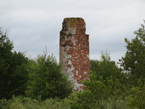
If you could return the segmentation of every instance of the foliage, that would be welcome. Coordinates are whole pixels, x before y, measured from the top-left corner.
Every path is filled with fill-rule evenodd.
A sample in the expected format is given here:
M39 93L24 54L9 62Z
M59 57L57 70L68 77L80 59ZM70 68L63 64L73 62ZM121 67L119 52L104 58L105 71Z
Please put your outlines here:
M126 105L132 108L135 107L137 107L141 109L144 109L145 105L145 86L143 89L142 86L143 88L143 83L141 82L141 78L140 80L139 78L138 83L140 83L139 87L134 87L130 90L134 93L132 94L131 94L129 98L126 100L129 101L125 104L128 104Z
M62 73L61 74L62 64L61 62L59 67L58 68L57 63L53 58L53 56L51 57L49 56L46 60L46 53L45 56L42 56L38 58L36 63L31 66L30 65L31 69L27 69L30 73L28 75L29 79L27 89L25 91L26 96L37 99L37 95L38 96L42 97L42 100L46 100L44 99L52 97L52 98L56 97L60 97L58 98L62 99L66 97L72 93L73 86L68 81L68 77L66 76ZM28 64L29 66L29 61Z
M113 77L113 82L114 82L118 79L121 86L122 86L121 89L125 92L128 81L126 77L126 74L123 73L121 69L116 66L111 60L110 62L110 58L106 52L106 56L102 54L102 61L98 62L100 61L94 61L93 59L93 65L90 61L91 66L90 68L94 73L95 71L95 75L103 76L102 79L105 80L105 84L106 86L108 85L106 80L108 79L106 78L112 75ZM97 79L99 79L98 77ZM96 69L93 69L94 68Z
M8 69L9 69L11 60L12 53L11 50L13 49L13 45L8 38L7 36L6 38L7 34L5 31L5 35L2 31L0 27L0 37L1 35L0 40L0 71L4 73L2 74L6 74ZM6 39L6 43L5 41Z
M79 98L75 103L71 103L70 101L71 109L82 109L86 108L88 109L92 109L92 107L97 101L98 107L101 101L105 99L107 100L110 95L110 98L113 94L113 96L117 94L117 95L121 95L121 94L125 93L126 87L121 84L127 78L120 72L120 71L114 63L113 65L111 61L110 63L110 57L109 59L106 55L106 58L103 54L102 57L102 61L98 62L93 61L94 63L92 67L96 65L96 70L94 71L90 70L90 75L87 77L90 77L90 81L83 81L84 87L85 85L85 90L82 92L77 94L78 99ZM119 81L120 78L124 78L123 79L121 83L121 80ZM114 90L116 90L116 93L114 93ZM109 81L108 78L111 78ZM114 98L117 99L117 98L118 97ZM104 105L100 106L103 107L103 106ZM119 90L120 88L120 92Z
M69 102L70 106L71 109L92 109L94 105L96 105L97 103L98 107L104 108L102 109L107 108L105 105L106 101L103 105L102 102L102 100L104 100L108 101L108 98L111 98L113 101L113 103L116 107L116 103L117 99L121 98L122 99L126 98L128 95L127 101L126 99L127 103L126 104L131 107L132 106L142 108L144 106L143 101L145 101L143 93L141 94L136 94L139 90L140 92L141 85L139 89L138 89L135 87L134 89L137 89L134 91L133 88L130 90L128 89L131 89L124 85L127 85L125 84L122 85L119 79L116 78L113 73L108 77L105 78L107 79L103 79L104 74L100 72L101 70L98 71L102 74L102 76L98 75L96 75L96 72L90 70L90 75L87 77L90 78L90 81L83 81L84 87L85 85L85 90L82 92L76 94L79 99L78 99L74 102ZM97 68L101 67L103 72L106 69L104 68L103 70L103 67L99 66ZM111 69L110 72L113 72L113 69ZM142 89L142 92L144 92L145 90ZM137 99L133 98L135 97L139 99ZM132 105L135 104L136 102L136 105ZM115 74L115 69L114 72ZM117 79L112 79L115 78ZM142 84L141 82L140 84ZM113 65L112 66L113 68Z
M112 95L112 93L115 95L119 95L120 93L119 91L117 94L117 92L121 86L120 84L116 82L114 83L113 84L112 77L113 76L108 77L111 78L109 81L107 76L108 87L106 86L105 85L105 80L102 79L102 76L96 76L94 72L90 71L90 76L89 76L91 81L83 81L83 83L85 86L86 91L85 89L83 92L77 93L77 97L79 98L75 103L71 103L70 101L70 105L71 109L92 109L95 104L97 103L98 107L100 107L105 108L105 104L101 104L104 99L108 100L109 95ZM114 85L115 87L113 88L112 86ZM114 98L116 99L119 97ZM96 79L99 78L98 80Z
M133 93L128 100L130 101L127 104L128 106L133 107L137 107L141 109L144 109L145 105L145 66L144 68L145 64L145 47L144 43L140 42L143 41L145 41L145 36L144 38L145 34L144 25L141 24L141 26L144 28L139 28L139 30L134 32L136 35L137 33L136 39L133 40L133 42L134 43L129 43L130 46L132 44L132 47L131 47L128 46L129 51L131 48L132 50L130 54L128 54L132 56L132 60L136 60L137 62L137 63L133 65L133 63L131 64L132 66L131 71L131 75L130 79L132 84L135 84L131 90ZM132 54L132 53L134 53L137 55L133 57ZM125 61L127 62L125 63L129 63L131 60L128 59L130 61ZM138 40L138 38L139 37L142 39ZM135 51L133 51L133 48L132 48L133 46ZM127 67L130 65L126 65ZM127 60L127 58L126 56L126 60ZM145 23L145 20L144 21ZM127 40L126 41L127 43Z
M119 61L122 62L117 64L122 64L119 66L123 66L124 69L128 71L130 71L129 78L130 82L132 82L133 86L138 86L137 82L140 78L143 83L145 76L145 66L144 68L145 64L145 44L143 43L145 40L145 36L144 38L145 34L144 25L141 24L141 26L144 28L139 28L139 30L134 32L134 34L137 34L136 38L131 40L133 41L131 42L127 41L127 38L125 38L125 41L128 45L126 47L128 50L124 58L123 56L121 60L120 58ZM140 40L138 39L140 36ZM142 80L141 78L142 76Z
M26 69L24 65L22 64L26 64L28 60L24 55L23 57L23 54L19 52L18 54L15 52L14 51L12 58L12 62L10 66L10 67L7 72L7 76L8 80L7 80L9 84L8 85L7 91L4 92L7 92L9 97L11 98L13 94L16 96L21 94L24 95L25 95L24 89L25 91L27 84L26 84L28 81L28 71L24 70Z
M1 30L0 32L0 36L1 34L0 41L0 84L0 89L1 99L3 98L10 99L14 93L16 95L20 94L24 94L24 90L26 86L24 87L25 82L26 84L27 78L27 73L24 69L20 71L18 68L19 67L24 63L26 63L28 59L24 56L22 55L24 54L19 52L17 55L16 51L12 52L11 51L13 47L13 45L8 38L6 32L4 35ZM5 43L6 38L7 40Z

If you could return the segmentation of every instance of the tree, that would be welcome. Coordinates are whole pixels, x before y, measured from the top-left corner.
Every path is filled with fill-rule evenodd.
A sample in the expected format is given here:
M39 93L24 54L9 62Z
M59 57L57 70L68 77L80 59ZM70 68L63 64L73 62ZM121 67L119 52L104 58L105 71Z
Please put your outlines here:
M28 80L27 79L28 72L23 68L25 67L21 65L28 62L28 58L22 55L24 54L19 52L18 55L16 51L12 52L11 51L13 47L13 45L8 38L6 32L4 35L1 29L0 33L1 37L0 38L0 91L1 99L5 98L8 99L12 98L12 95L15 94L15 95L24 94L25 88L26 90L26 85L25 85Z
M128 45L126 47L128 50L125 56L126 57L121 57L123 58L118 60L122 63L117 63L122 65L119 66L121 66L126 70L130 72L128 75L129 76L129 80L134 83L131 84L135 84L133 85L137 86L137 80L140 78L142 78L142 83L145 77L145 66L144 68L145 64L145 43L143 43L145 40L145 32L144 27L141 23L141 25L143 28L144 29L140 28L139 29L139 30L134 32L134 34L137 34L136 38L131 40L133 41L131 42L129 42L126 37L125 40L125 41ZM140 40L138 39L139 37L140 39Z
M42 97L42 101L47 99L48 98L53 98L57 97L61 99L62 99L70 95L71 92L72 94L73 85L69 82L68 81L68 76L64 76L64 75L62 72L61 74L62 64L61 62L59 66L57 66L57 62L53 59L53 56L51 57L46 58L46 54L43 56L39 56L36 63L31 66L30 67L32 68L28 70L32 73L30 73L28 74L29 78L27 89L25 92L26 96L31 97L33 99L37 99L37 96L41 96ZM29 66L29 61L28 64Z
M110 58L106 52L106 57L102 52L102 57L101 61L90 60L90 71L93 71L96 76L98 77L97 80L99 80L99 76L102 76L102 80L105 80L105 82L104 82L107 87L108 87L109 84L107 82L107 78L111 76L112 76L113 82L114 84L117 80L118 78L119 82L120 86L121 84L121 88L124 94L125 92L126 94L126 90L128 90L128 81L126 77L126 75L121 68L118 68L117 64L116 66L114 61L110 61ZM125 99L125 94L123 96ZM112 87L114 87L113 85Z
M7 87L9 88L5 88L8 90L4 92L7 92L8 98L12 98L12 95L18 96L19 95L23 95L24 97L25 93L25 92L27 85L26 83L28 82L28 71L26 69L26 65L24 65L28 63L28 58L23 55L25 54L18 52L18 54L15 50L12 57L12 62L9 69L8 68L7 75L7 79L8 77L7 84L8 82Z
M7 75L6 75L8 70L10 67L11 61L12 63L11 59L12 57L12 53L11 51L13 47L13 45L10 41L6 36L7 36L7 34L5 31L5 35L1 29L0 27L0 37L1 35L0 40L0 93L3 98L6 94L4 89L7 83ZM5 43L4 41L7 39L7 40Z
M6 37L7 35L6 31L4 35L2 31L0 27L0 37L1 35L0 40L0 72L4 72L2 73L5 74L9 68L10 66L11 61L12 53L11 51L14 47L12 43L11 44L10 40ZM7 40L5 43L4 41L7 39Z
M106 77L108 77L112 75L113 75L114 79L115 82L115 78L119 78L117 79L121 78L119 79L123 78L122 83L124 83L126 79L125 76L124 72L123 74L121 69L116 66L118 65L115 65L115 61L110 61L110 58L106 52L106 57L102 52L102 57L101 61L90 60L90 70L94 71L96 75L102 76L103 74L103 80L106 80Z

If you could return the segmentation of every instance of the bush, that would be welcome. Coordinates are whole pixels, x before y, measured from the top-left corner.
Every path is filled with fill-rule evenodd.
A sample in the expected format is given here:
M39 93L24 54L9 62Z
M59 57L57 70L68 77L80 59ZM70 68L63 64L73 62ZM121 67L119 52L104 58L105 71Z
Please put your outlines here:
M97 77L94 72L90 71L90 76L87 77L90 77L90 81L83 81L84 87L85 85L85 90L83 92L79 93L77 93L77 97L80 98L74 103L70 103L71 107L71 109L83 109L87 108L88 109L92 109L93 106L97 103L98 106L100 107L104 107L105 105L106 104L101 104L100 106L100 104L104 99L108 100L109 95L115 94L113 95L118 95L118 92L120 95L119 88L120 84L117 82L113 83L112 78L112 76L108 77L111 79L109 81L107 77L107 79L108 85L109 83L108 87L106 86L105 85L105 80L102 81L102 76L98 76L99 78L99 80L95 80L97 79ZM119 96L115 96L115 99L119 98L117 97ZM114 85L115 87L113 88L112 86ZM117 91L114 91L115 90Z
M131 90L132 93L127 99L128 102L127 103L126 102L127 106L132 107L130 108L136 107L140 109L144 109L145 107L145 86L144 88L142 81L141 83L141 78L140 80L139 78L138 83L140 83L139 87L133 87Z
M64 75L61 71L62 64L58 66L57 67L57 63L52 60L52 61L50 60L54 58L52 57L53 58L48 57L46 61L45 62L46 55L41 57L40 56L37 60L37 63L32 65L31 67L30 65L31 69L26 69L30 71L27 72L32 72L28 74L29 79L27 89L25 91L26 96L30 97L34 99L38 99L37 96L40 96L40 99L45 100L48 98L52 97L53 98L57 97L61 99L62 99L70 95L71 92L72 94L73 85L69 82L68 81L68 77Z

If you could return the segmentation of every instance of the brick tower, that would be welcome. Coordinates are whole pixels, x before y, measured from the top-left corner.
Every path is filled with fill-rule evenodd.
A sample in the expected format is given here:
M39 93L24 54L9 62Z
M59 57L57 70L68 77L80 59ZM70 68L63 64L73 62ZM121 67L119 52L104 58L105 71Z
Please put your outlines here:
M66 75L70 74L68 80L74 83L74 87L73 91L77 91L84 90L84 88L83 84L80 83L79 80L83 80L82 81L86 79L88 80L90 79L86 77L91 73L89 73L90 69L89 51L89 35L85 34L86 30L86 25L84 21L84 19L80 18L65 18L63 21L62 25L62 29L60 32L60 47L59 56L60 62L64 63L63 64L62 68L61 73L63 73Z

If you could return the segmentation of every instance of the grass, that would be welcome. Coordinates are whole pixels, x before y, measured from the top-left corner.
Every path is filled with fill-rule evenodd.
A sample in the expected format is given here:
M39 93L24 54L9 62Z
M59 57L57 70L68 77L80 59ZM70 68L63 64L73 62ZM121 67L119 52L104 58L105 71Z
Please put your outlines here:
M23 97L17 97L13 96L12 99L8 100L9 101L3 100L5 99L0 100L0 104L2 105L2 108L0 108L1 109L70 109L70 106L68 102L73 102L78 98L75 95L75 93L72 93L69 97L59 101L59 99L57 98L53 98L55 99L49 98L47 99L43 102L40 101L40 102L35 99L33 99L26 97L27 98ZM126 102L128 101L124 100L124 101L120 99L116 100L118 101L113 102L114 101L110 98L107 99L109 100L102 100L102 103L99 104L103 104L101 105L105 107L103 109L139 109L137 108L130 108L126 106ZM100 109L102 108L100 108L96 105L92 108L95 109ZM127 98L126 96L125 100ZM118 98L120 98L119 96ZM116 104L114 103L116 102Z

